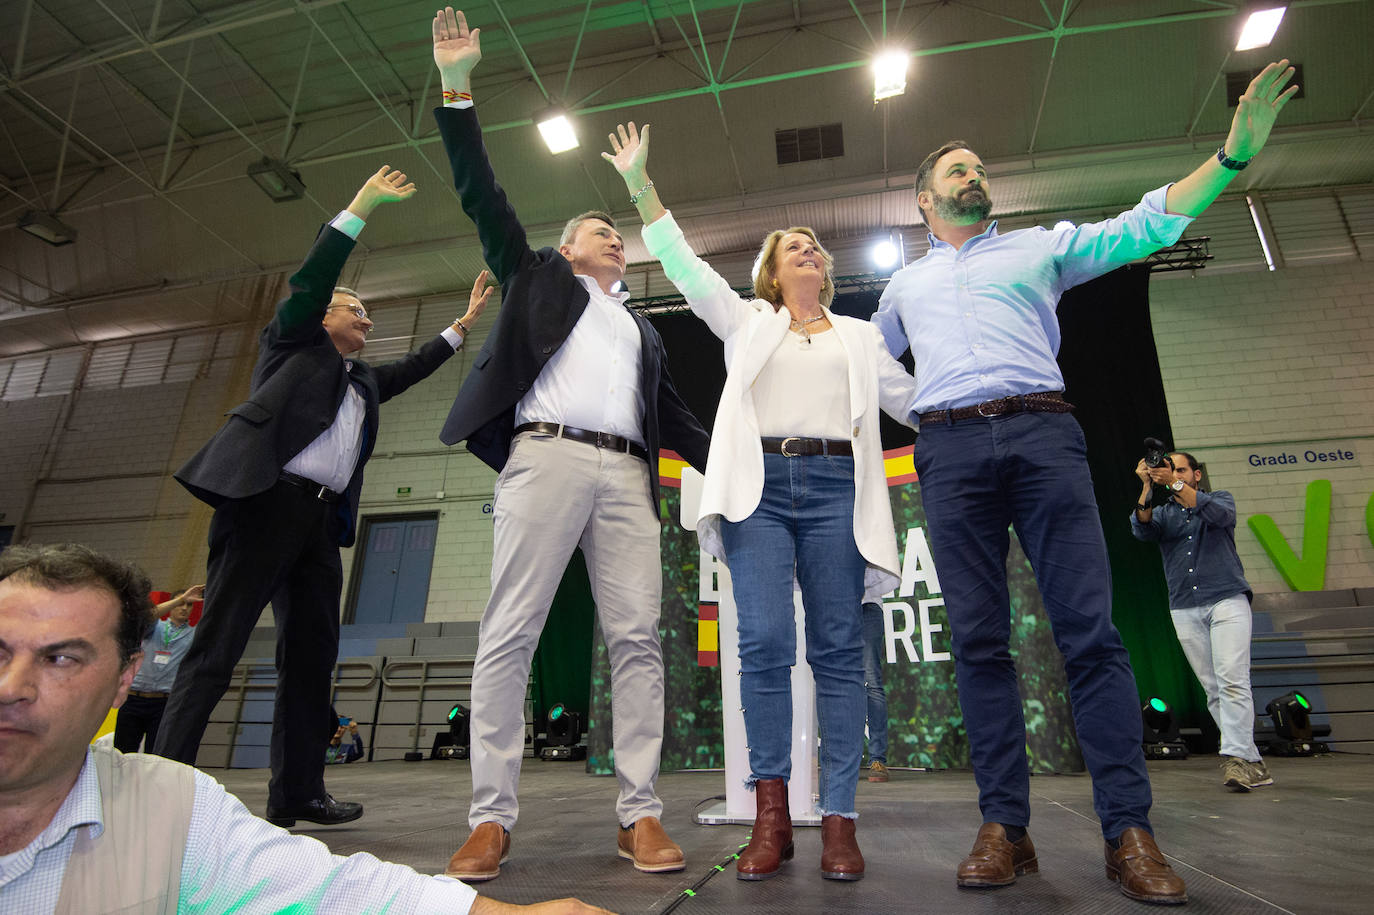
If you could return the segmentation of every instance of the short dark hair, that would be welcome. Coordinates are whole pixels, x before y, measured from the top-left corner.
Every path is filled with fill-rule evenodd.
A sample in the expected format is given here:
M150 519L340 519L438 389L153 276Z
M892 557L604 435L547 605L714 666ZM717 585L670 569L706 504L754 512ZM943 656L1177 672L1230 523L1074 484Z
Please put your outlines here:
M115 560L80 544L63 543L50 545L13 545L0 553L0 582L13 577L16 581L39 586L49 590L73 590L86 587L100 588L110 592L120 603L120 616L116 637L122 664L127 667L154 626L153 606L149 596L152 584L142 570L132 563Z
M1195 457L1189 453L1181 451L1174 451L1172 454L1178 455L1187 460L1190 470L1195 471L1199 470L1199 464Z
M570 244L581 224L590 219L595 219L607 223L612 229L617 226L610 214L599 210L589 210L574 217L566 223L560 238L560 245Z
M930 189L934 168L938 160L949 152L960 149L967 149L972 150L972 146L964 140L949 140L924 158L916 172L915 185L915 192L918 196L922 191Z

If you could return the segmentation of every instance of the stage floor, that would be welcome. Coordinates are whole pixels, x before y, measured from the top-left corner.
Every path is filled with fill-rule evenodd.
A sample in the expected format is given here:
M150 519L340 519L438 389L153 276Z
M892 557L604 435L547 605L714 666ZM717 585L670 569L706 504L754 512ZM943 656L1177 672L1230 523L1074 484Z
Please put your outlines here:
M687 854L687 869L679 874L642 875L616 856L615 779L585 775L582 764L525 760L521 789L522 817L512 835L512 855L496 880L477 886L485 896L522 904L571 894L619 913L786 913L1142 913L1153 908L1127 899L1104 876L1101 838L1086 775L1032 778L1032 834L1041 871L1001 890L958 890L953 876L980 823L971 773L894 770L888 784L859 783L859 842L867 861L866 879L851 884L820 879L818 828L797 831L797 856L774 880L739 882L728 859L748 837L747 826L695 826L693 810L725 791L722 772L670 773L659 779L666 828ZM1188 885L1190 913L1293 912L1350 913L1374 911L1374 867L1362 856L1374 848L1374 756L1335 754L1326 757L1268 760L1277 784L1240 795L1223 789L1216 756L1150 763L1155 802L1151 819L1161 846ZM336 828L303 823L294 830L318 838L340 855L363 851L431 873L440 872L468 833L466 819L471 787L467 761L367 762L329 768L326 779L333 796L366 804L364 818ZM265 808L266 770L208 770L258 814Z

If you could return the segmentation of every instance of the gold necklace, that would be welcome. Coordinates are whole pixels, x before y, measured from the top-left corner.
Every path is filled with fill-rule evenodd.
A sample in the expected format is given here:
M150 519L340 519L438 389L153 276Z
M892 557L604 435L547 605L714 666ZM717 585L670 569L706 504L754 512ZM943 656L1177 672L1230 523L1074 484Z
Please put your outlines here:
M815 316L799 321L795 319L791 319L790 329L799 333L805 340L807 344L811 344L811 337L805 326L824 319L826 316L823 312Z

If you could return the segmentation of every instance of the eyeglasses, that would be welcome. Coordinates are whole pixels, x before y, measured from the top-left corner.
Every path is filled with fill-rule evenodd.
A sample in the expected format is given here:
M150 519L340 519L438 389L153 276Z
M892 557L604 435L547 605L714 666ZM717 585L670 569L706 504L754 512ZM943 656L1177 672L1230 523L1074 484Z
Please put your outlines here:
M364 319L368 319L368 314L366 310L361 304L343 303L329 306L330 309L341 308L347 309L354 313L357 317Z

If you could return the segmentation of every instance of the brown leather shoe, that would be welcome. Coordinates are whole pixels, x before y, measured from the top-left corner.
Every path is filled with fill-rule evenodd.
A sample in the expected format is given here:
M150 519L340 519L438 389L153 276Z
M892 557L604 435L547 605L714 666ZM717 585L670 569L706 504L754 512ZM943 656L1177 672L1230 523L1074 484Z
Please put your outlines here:
M972 851L959 865L957 871L957 885L961 887L978 888L999 887L1013 884L1019 875L1038 873L1038 861L1034 847L1028 833L1015 843L1008 841L1004 827L998 823L985 823L979 828Z
M824 816L822 820L822 845L821 868L823 878L833 880L856 881L864 876L865 862L855 839L855 820L835 814Z
M775 875L783 862L793 858L792 826L787 801L787 786L784 779L758 780L755 785L757 814L748 846L739 856L737 862L737 878L743 880L765 880Z
M1104 843L1107 879L1118 883L1122 893L1133 899L1158 904L1181 904L1187 901L1184 881L1174 872L1158 848L1152 835L1143 828L1132 827L1124 830L1120 837L1120 847L1114 850L1110 843Z
M445 875L470 883L488 881L498 876L501 864L509 860L510 836L500 824L495 822L484 822L475 828L468 839L452 857L445 871Z
M679 871L685 869L685 858L680 847L669 838L656 817L643 817L629 827L621 827L618 836L618 853L620 857L631 860L637 870L650 873Z

